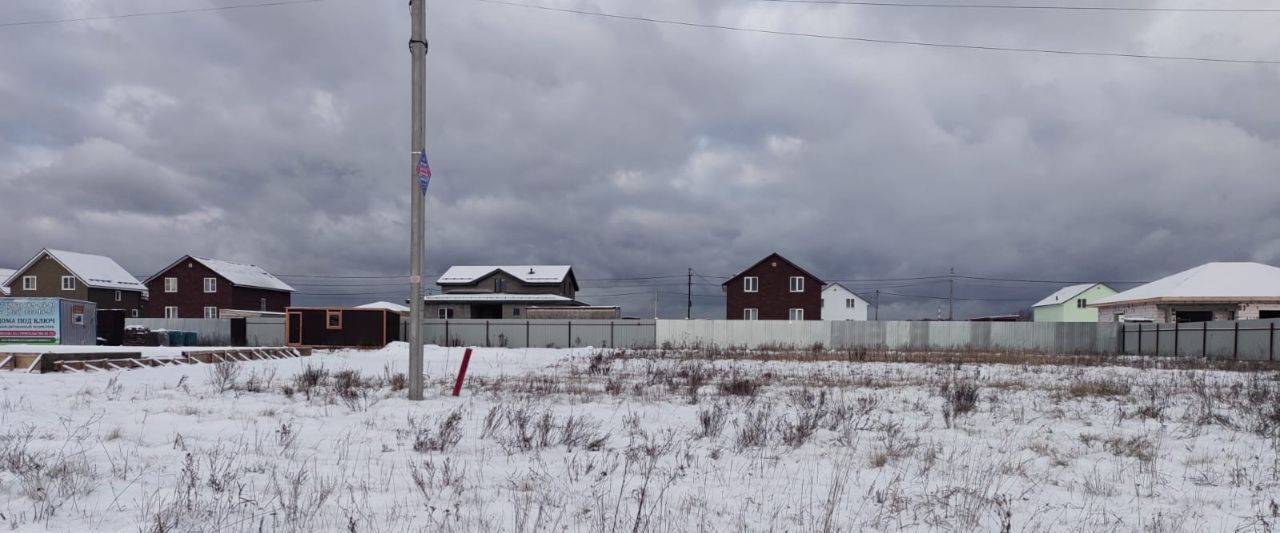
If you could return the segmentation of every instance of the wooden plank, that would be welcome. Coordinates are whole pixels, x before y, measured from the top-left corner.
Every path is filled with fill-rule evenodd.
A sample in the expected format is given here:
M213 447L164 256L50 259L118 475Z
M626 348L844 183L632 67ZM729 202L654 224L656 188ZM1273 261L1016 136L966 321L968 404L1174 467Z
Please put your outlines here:
M0 369L4 369L10 366L13 361L14 357L11 355L7 355L2 359L0 359Z
M37 356L25 370L29 373L39 373L45 363L44 360L44 354L40 354L42 355Z

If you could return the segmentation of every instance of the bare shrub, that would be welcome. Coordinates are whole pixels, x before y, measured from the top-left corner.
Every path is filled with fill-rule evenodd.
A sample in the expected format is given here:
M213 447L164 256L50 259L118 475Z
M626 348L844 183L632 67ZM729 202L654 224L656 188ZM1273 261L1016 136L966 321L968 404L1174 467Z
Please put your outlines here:
M1108 451L1117 456L1130 457L1137 459L1144 462L1149 462L1153 461L1156 455L1156 447L1149 438L1138 436L1127 438L1118 437L1105 439L1103 442L1104 446Z
M699 362L686 364L677 374L686 380L687 392L690 404L697 404L699 400L699 391L702 386L706 384L710 373L704 365Z
M749 412L739 419L738 428L735 443L739 450L749 448L762 447L768 444L771 432L772 409L763 407L753 412Z
M328 378L329 374L326 368L320 367L314 367L308 363L302 372L295 376L294 381L294 388L299 392L303 393L307 400L311 399L313 390L325 382Z
M693 433L694 438L700 439L705 438L717 438L722 432L727 422L727 416L728 410L725 405L721 403L707 408L700 409L698 414L699 426L697 430Z
M1102 378L1094 378L1090 379L1077 379L1072 381L1068 386L1067 391L1070 396L1077 398L1093 396L1108 397L1126 396L1130 394L1130 384L1118 380Z
M213 364L208 371L209 383L220 393L235 389L242 371L242 367L233 362L224 361Z
M483 423L481 438L492 438L508 450L526 451L545 448L555 445L564 445L568 450L579 446L593 452L602 449L607 442L607 436L599 432L600 423L585 415L569 415L561 420L549 409L539 410L528 404L516 406L499 406L490 410Z
M756 396L759 388L759 384L747 377L734 376L719 383L719 389L720 393L726 395L752 397Z
M277 370L275 366L270 366L260 372L256 369L252 369L248 372L244 382L236 387L236 390L253 393L260 393L271 389L275 380Z
M979 388L977 382L967 379L951 379L942 385L941 391L944 401L942 411L945 427L951 428L956 418L972 412L976 407L979 397Z
M461 423L463 418L462 409L459 408L442 417L434 423L434 427L425 423L421 428L417 426L413 446L414 451L423 453L432 451L437 452L445 452L451 450L461 441L462 435ZM416 425L415 421L410 419L411 427Z
M597 351L591 355L588 364L587 372L592 375L608 376L612 368L612 358L608 357L604 351Z

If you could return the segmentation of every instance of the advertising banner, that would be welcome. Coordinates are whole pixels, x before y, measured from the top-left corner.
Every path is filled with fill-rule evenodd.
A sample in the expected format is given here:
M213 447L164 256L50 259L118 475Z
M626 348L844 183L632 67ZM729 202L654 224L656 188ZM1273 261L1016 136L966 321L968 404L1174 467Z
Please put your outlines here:
M60 327L59 301L55 299L38 299L0 298L0 344L58 344Z

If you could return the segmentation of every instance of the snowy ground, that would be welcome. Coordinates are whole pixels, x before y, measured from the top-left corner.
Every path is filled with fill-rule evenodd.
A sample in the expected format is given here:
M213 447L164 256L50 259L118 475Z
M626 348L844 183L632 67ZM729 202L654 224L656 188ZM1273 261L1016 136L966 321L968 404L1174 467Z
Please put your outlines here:
M320 353L310 358L81 374L35 375L0 371L0 528L22 531L887 531L1271 531L1280 520L1280 372L1160 368L1136 358L1127 366L890 363L835 360L763 361L673 353L601 353L588 349L477 350L463 398L446 396L462 350L428 348L428 399L420 403L404 400L405 344L379 351Z

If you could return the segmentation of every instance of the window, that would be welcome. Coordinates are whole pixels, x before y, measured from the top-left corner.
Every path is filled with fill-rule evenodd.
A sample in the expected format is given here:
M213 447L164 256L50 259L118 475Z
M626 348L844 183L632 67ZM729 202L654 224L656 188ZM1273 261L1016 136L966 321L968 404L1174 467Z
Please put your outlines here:
M438 310L439 318L442 319L452 319L454 316L454 309L450 308L441 308Z
M164 309L164 318L169 319L179 318L178 307L174 306L166 306Z
M217 278L207 277L203 279L203 293L217 293Z
M503 278L494 278L494 293L501 293L505 292L505 284Z
M204 309L204 318L209 319L214 319L218 318L218 308L215 306L205 306Z
M135 308L131 310L131 316L136 319L139 315L139 310Z
M512 308L512 316L516 317L520 316L521 309L519 308Z
M72 319L73 324L78 325L84 325L85 321L85 315L82 313L78 313L72 315L73 321Z
M791 276L790 279L790 292L804 292L804 277L800 276Z
M342 329L342 320L343 316L341 310L326 310L326 329Z
M63 291L73 291L76 289L75 276L61 276L61 286Z
M174 293L178 292L178 286L176 277L165 277L164 280L164 293Z
M260 311L267 311L267 299L265 298L260 298Z
M758 320L758 308L745 308L743 314L743 320Z
M122 291L118 290L116 290L114 296L116 298L114 298L116 302L121 302L122 300Z
M754 276L750 276L748 277L744 277L744 292L758 292L758 288L759 282L758 277Z
M846 307L851 309L856 308L856 300L851 298L850 299L846 299Z
M1082 309L1087 307L1087 300L1085 299L1077 299L1076 304L1077 302L1077 308L1081 308Z
M789 320L804 320L804 309L800 308L791 308L789 311Z
M36 276L23 276L23 290L29 291L33 291L37 290L37 280Z

